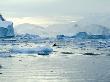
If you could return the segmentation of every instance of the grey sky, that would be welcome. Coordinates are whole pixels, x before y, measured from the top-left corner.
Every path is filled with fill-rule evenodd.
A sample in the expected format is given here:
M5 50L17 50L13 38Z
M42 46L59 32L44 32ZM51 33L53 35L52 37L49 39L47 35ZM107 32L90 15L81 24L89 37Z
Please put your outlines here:
M56 16L54 17L59 16L76 16L76 17L85 15L96 14L110 14L110 0L0 0L0 9L1 13L5 14L6 16L19 17L27 17L44 16Z
M59 15L68 15L66 16L73 15L77 15L89 13L108 13L109 15L110 11L109 9L110 7L110 0L0 0L0 10L3 12L7 12L5 13L10 14L16 16L33 16L40 15L45 16L50 15L48 16Z

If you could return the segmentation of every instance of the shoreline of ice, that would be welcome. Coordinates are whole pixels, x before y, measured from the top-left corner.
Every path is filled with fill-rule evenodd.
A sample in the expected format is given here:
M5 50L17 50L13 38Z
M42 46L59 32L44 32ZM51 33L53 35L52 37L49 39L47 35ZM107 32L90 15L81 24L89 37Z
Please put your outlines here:
M109 47L105 47L108 44L107 42L106 45L105 44L103 48L102 46L104 45L101 45L101 47L99 47L100 45L97 44L97 42L94 44L89 43L88 41L86 42L77 42L77 43L70 41L72 42L56 42L48 43L50 42L42 43L26 43L28 42L24 43L14 43L13 45L13 43L0 45L0 56L2 56L4 54L15 54L16 57L16 54L22 54L20 55L25 54L34 54L39 55L37 54L41 52L42 53L41 55L45 54L46 56L46 53L54 55L55 54L71 55L73 56L77 54L78 55L82 55L86 54L89 55L90 53L91 57L93 54L93 56L97 54L98 55L105 56L103 55L108 56L110 55L109 52L110 54L110 49ZM51 46L55 43L58 45L55 46ZM89 44L86 44L87 43Z

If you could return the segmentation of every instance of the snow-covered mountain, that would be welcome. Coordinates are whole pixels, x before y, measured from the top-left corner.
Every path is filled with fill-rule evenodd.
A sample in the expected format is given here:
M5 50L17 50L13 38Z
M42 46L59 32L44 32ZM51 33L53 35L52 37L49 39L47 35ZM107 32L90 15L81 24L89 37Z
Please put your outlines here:
M48 35L48 34L45 30L45 28L37 25L26 23L22 24L19 25L14 27L16 33L19 34L23 34L27 33L31 34L44 35Z
M86 32L92 34L106 34L110 33L110 22L109 24L110 18L106 16L92 16L90 17L86 17L83 19L79 21L67 24L58 24L52 25L48 27L47 28L49 32L50 34L50 32L56 35L57 34L61 34L72 35L77 33L78 32Z
M110 28L110 16L106 16L98 15L100 16L95 15L93 16L88 16L83 19L82 18L79 22L78 20L78 24L80 24L84 26L86 25L95 24L103 26Z
M72 24L55 25L54 25L47 27L48 31L48 33L50 33L54 35L62 34L69 35L73 35L79 32L86 32L90 34L109 34L110 33L110 29L104 26L96 24L92 24L83 26L77 23L75 24L70 23Z
M76 34L74 33L78 32L79 29L74 27L74 24L70 23L68 24L57 24L51 25L47 27L46 31L52 35L59 35L60 34L71 35Z
M85 17L85 18L80 20L80 21L68 23L69 24L58 24L50 25L47 27L46 28L32 24L24 23L26 24L21 24L15 27L15 30L16 32L21 34L26 33L35 34L42 35L46 35L53 36L61 34L68 35L73 35L79 32L86 32L90 34L109 34L110 32L110 25L109 20L110 22L110 17L108 16L92 16L90 17Z

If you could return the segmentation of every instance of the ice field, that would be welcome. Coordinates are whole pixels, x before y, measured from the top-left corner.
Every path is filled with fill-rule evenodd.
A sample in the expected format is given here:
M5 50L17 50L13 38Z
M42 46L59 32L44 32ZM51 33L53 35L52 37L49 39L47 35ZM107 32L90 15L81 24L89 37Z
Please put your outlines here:
M109 82L110 80L110 55L109 57L110 49L108 45L110 43L105 41L97 41L91 44L91 42L86 41L80 42L74 41L70 42L58 42L48 43L50 42L42 43L18 43L14 44L10 43L11 44L5 44L0 46L0 54L1 52L0 63L1 67L0 68L0 81L3 82L46 82L62 82L60 81L67 82ZM51 46L48 48L52 48L54 50L48 55L39 55L35 53L37 52L26 52L26 50L24 54L24 51L21 52L11 51L13 48L17 49L19 48L23 50L24 49L24 50L28 48L34 50L35 50L37 46L38 46L42 45ZM53 47L53 43L55 43L58 45L54 46Z

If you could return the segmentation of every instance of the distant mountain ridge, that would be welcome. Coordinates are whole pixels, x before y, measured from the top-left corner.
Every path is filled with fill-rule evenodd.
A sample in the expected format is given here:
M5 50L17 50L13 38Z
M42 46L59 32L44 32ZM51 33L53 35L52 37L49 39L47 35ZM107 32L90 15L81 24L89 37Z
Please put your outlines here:
M101 16L94 16L92 17L87 17L81 20L76 22L72 22L67 24L57 24L49 25L48 27L44 28L44 27L32 24L24 23L26 24L21 24L15 27L15 31L18 33L29 33L41 35L46 35L53 36L61 34L68 35L73 35L79 32L86 32L90 34L109 34L110 32L110 25L109 21L110 21L109 17L105 16L107 17Z
M44 27L32 24L26 23L22 24L20 24L14 27L16 33L19 34L23 34L27 33L32 34L43 35L47 34L45 35L49 34L46 32Z

